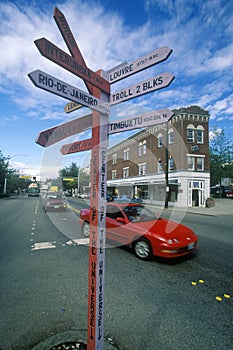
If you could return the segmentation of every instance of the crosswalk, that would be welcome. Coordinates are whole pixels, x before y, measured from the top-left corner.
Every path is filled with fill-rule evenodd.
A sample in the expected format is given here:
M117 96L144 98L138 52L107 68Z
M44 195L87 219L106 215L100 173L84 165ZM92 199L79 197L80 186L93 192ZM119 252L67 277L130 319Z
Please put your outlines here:
M65 246L84 245L89 245L89 238L82 238L78 239L74 239L63 242L64 243L54 241L40 242L36 242L31 245L31 251L34 251L47 249L51 249L55 248L59 246Z

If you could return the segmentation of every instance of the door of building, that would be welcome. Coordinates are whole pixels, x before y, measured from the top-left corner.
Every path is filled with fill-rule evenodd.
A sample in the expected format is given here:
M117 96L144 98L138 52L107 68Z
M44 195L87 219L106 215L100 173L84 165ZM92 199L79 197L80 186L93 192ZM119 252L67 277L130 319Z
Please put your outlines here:
M203 206L204 204L204 181L189 180L188 183L188 205L189 207L196 206Z

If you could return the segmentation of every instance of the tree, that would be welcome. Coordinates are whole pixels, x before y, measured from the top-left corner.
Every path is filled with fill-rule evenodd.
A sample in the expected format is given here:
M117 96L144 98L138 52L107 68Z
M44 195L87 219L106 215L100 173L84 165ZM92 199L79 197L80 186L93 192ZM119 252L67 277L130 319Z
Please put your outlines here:
M90 181L90 176L82 172L81 168L79 167L74 163L73 163L68 167L66 167L60 170L59 174L61 178L72 178L75 180L69 181L63 181L63 189L66 190L73 190L78 189L80 193L81 191L79 190L83 187L81 186L88 186Z
M21 179L16 169L12 168L9 164L9 161L10 157L5 157L0 149L0 193L3 193L6 188L7 192L13 193L15 190L27 188L28 183L24 180L26 179Z
M5 157L0 149L0 192L2 192L4 191L4 187L5 179L8 173L9 162L9 157Z
M221 178L233 178L233 145L229 138L225 133L224 130L218 130L216 127L213 132L213 135L210 141L210 177L212 185L221 184Z

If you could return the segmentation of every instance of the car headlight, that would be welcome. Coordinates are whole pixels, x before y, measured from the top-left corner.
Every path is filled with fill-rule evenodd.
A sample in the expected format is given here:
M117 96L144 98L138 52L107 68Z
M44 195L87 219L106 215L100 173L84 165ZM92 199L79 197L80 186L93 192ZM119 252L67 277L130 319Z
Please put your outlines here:
M168 244L174 244L179 243L179 239L175 238L171 239L168 239Z

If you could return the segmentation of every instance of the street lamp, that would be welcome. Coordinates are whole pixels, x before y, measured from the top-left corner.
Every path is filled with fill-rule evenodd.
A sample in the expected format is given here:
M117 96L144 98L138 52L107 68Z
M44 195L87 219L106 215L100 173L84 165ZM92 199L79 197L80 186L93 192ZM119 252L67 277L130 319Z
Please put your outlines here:
M4 182L4 194L6 194L7 186L7 170L6 172ZM9 160L15 157L22 156L27 156L27 154L21 154L23 155L18 154L20 155L14 155L8 158L8 160Z

